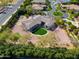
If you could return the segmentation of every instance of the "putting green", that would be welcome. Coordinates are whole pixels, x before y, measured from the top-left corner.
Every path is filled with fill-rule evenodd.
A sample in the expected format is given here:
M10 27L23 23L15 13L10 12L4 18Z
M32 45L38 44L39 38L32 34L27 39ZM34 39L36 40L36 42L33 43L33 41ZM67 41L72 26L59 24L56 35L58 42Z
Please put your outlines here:
M33 34L42 35L46 34L47 32L48 31L44 28L36 28L38 29L34 30Z

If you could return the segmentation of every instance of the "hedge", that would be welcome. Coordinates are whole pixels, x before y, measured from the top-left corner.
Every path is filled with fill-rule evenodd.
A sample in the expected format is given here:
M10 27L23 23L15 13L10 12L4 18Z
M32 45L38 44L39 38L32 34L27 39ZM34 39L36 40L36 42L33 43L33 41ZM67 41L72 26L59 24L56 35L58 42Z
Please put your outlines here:
M12 57L10 56L20 57L32 57L33 59L33 57L37 58L41 58L54 59L78 59L79 57L79 48L75 49L69 49L69 50L65 48L37 48L32 46L20 45L16 45L8 44L6 45L0 45L0 56L5 56L3 57L8 56Z

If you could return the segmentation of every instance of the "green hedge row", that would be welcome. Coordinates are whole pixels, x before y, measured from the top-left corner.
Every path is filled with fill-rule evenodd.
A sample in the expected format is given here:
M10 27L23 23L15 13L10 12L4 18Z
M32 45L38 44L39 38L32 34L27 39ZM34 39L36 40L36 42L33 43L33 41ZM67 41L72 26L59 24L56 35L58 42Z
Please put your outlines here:
M0 45L0 56L9 56L22 57L27 57L25 56L32 57L42 58L53 59L78 59L79 57L79 49L72 49L68 50L64 48L52 48L54 49L50 48L36 48L32 46L18 45L13 45L9 44L7 45Z

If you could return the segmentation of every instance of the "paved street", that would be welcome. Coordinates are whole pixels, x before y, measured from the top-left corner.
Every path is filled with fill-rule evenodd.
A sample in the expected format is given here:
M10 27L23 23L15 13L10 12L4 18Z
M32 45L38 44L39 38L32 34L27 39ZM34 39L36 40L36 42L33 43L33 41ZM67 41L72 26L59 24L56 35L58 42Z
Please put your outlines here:
M13 14L15 14L13 13L17 11L17 10L24 1L25 0L18 0L17 3L10 8L6 8L4 12L6 13L1 13L0 16L0 26L5 24L9 19L12 15Z

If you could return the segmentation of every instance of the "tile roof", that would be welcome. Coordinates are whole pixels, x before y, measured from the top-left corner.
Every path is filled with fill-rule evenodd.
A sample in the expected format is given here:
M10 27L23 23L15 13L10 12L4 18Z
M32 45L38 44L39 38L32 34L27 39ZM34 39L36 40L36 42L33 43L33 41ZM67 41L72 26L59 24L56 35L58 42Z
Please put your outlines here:
M45 0L33 0L32 3L45 3L47 1Z
M48 16L43 16L39 15L35 16L37 15L33 16L32 17L32 18L28 20L23 22L24 26L28 29L29 29L38 24L41 24L41 22L44 22L46 26L52 26L54 23L53 18Z

